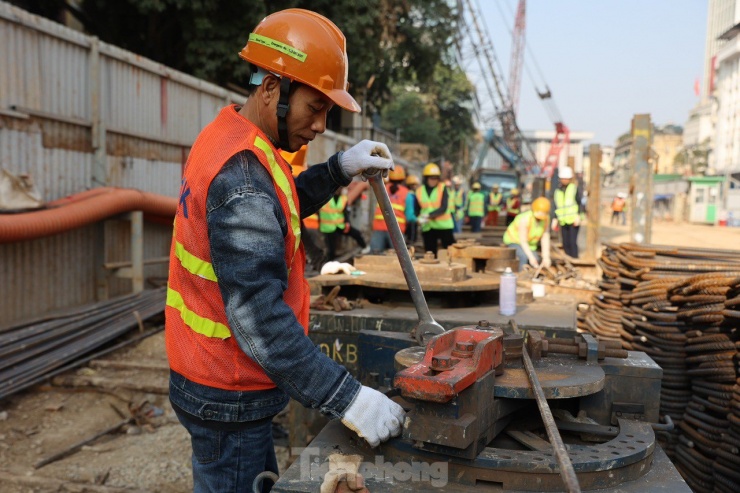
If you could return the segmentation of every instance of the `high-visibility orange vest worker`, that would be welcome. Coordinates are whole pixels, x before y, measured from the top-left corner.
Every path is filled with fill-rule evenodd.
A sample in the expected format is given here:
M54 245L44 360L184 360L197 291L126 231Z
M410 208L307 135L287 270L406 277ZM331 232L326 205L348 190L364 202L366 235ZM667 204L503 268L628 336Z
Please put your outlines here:
M385 144L365 140L294 176L279 151L294 153L326 129L327 112L334 106L356 113L361 108L347 90L348 65L345 36L330 20L314 12L290 8L267 16L254 28L239 56L251 64L246 103L226 106L200 133L192 146L183 173L172 242L165 319L165 339L170 369L170 402L180 422L191 435L193 481L198 491L234 491L252 484L263 471L278 473L272 438L272 418L284 409L290 398L340 420L372 446L401 432L404 409L376 390L362 385L343 367L322 353L308 337L309 289L304 277L305 255L301 240L301 219L315 214L335 191L350 184L353 177L370 168L393 170L392 154Z

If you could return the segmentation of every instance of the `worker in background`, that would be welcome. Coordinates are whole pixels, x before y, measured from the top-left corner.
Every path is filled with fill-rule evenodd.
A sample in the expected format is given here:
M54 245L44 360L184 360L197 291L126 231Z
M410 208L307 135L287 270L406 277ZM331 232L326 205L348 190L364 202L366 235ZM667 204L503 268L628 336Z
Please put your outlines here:
M370 168L388 170L394 167L387 145L366 140L307 169L294 180L288 165L277 150L295 151L326 129L326 114L335 104L354 113L361 109L347 90L347 60L344 35L332 22L316 13L300 9L289 9L266 16L256 27L239 55L250 64L249 94L244 105L227 105L195 140L184 168L174 226L165 314L165 340L170 369L170 401L177 417L191 435L194 491L247 491L258 474L267 471L278 472L272 437L272 418L287 406L289 398L339 420L373 446L400 433L404 409L381 393L360 384L344 367L323 354L307 336L310 294L304 275L305 255L301 240L300 219L316 212L339 188L349 185L353 177ZM269 491L272 482L265 480L262 491Z
M543 267L551 266L550 249L550 234L548 229L551 208L550 201L544 197L539 197L533 201L531 209L517 215L512 223L508 226L503 239L505 245L516 250L520 271L528 264L535 268L540 267L540 260ZM541 257L535 252L540 245Z
M466 215L469 219L472 232L480 232L483 219L485 214L486 200L485 194L481 190L481 183L475 182L472 186L472 190L468 195Z
M418 227L415 203L416 203L415 192L421 183L418 176L409 174L407 177L405 182L409 192L406 199L406 240L408 245L412 245L417 241L418 231Z
M625 213L624 211L626 203L626 196L623 192L619 192L614 198L611 205L612 215L610 225L615 223L619 224L621 218L621 224L624 225L626 221L625 220Z
M455 175L452 179L452 189L450 190L451 206L452 204L451 211L453 215L454 225L453 232L457 233L462 231L462 227L465 216L465 205L466 195L462 187L463 180L461 176Z
M447 188L441 181L441 172L439 166L434 163L428 163L424 168L422 173L424 182L415 192L418 222L422 229L422 235L425 251L436 254L439 241L442 248L446 248L455 242L453 231L454 225L453 218L449 208L450 198Z
M319 211L319 231L323 233L325 238L329 261L335 260L336 254L336 245L342 235L350 236L358 245L362 249L360 253L368 253L370 249L367 245L360 231L352 226L350 222L350 210L346 193L343 193L345 189L339 188L335 192L333 196Z
M397 164L394 170L389 173L388 177L389 181L386 185L386 189L396 218L401 232L405 233L407 227L406 206L407 202L408 190L405 185L406 174L404 168ZM370 249L372 253L380 253L393 247L384 217L379 205L377 205L374 213L373 230L370 243Z
M567 166L560 169L558 175L559 184L553 195L554 208L552 216L552 223L551 228L554 229L559 226L563 248L566 254L573 258L578 258L578 248L577 241L581 217L582 208L581 204L582 200L581 193L578 187L573 181L573 169Z
M301 226L301 237L306 252L307 260L314 270L319 271L321 267L326 261L326 253L324 247L324 241L319 229L319 218L318 212L302 219ZM307 145L303 145L298 151L292 153L281 149L279 151L281 155L291 167L292 175L295 178L308 168L307 161Z
M502 201L503 197L499 189L499 184L494 184L489 195L488 207L487 208L488 211L487 224L491 226L498 226L498 217L502 207Z
M518 188L511 189L509 197L507 197L506 202L506 210L507 212L506 225L509 226L520 212L521 208L521 201L519 196L519 192Z

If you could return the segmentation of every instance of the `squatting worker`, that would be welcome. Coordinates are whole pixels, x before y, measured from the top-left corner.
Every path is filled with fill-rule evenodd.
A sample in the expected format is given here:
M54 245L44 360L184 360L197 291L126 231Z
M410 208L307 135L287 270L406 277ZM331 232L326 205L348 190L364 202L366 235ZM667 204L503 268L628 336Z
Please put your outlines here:
M540 245L542 266L547 267L551 266L550 247L549 219L550 209L550 201L544 197L539 197L533 201L531 209L517 215L505 232L503 239L505 245L516 250L520 272L528 263L535 268L540 267L540 259L537 255L536 250Z
M265 470L278 472L271 434L271 419L286 406L291 396L306 407L317 408L327 416L339 419L373 446L400 433L404 410L381 393L360 384L346 369L327 357L307 338L309 289L304 277L305 257L300 236L300 220L315 213L338 189L367 168L393 169L387 146L367 140L306 170L295 179L278 150L296 151L325 130L327 112L335 104L354 113L361 109L348 91L345 37L331 21L313 12L290 8L262 19L239 55L253 66L249 97L243 106L229 105L202 131L193 145L184 172L172 243L166 313L166 343L170 367L170 400L179 419L191 434L194 487L195 492L225 492L250 491L254 477ZM262 491L269 491L270 482L266 481Z

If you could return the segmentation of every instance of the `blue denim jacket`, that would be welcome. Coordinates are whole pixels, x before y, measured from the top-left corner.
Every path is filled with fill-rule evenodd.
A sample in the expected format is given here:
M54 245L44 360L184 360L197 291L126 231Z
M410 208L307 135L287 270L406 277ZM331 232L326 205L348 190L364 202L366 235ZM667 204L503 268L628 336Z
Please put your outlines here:
M304 333L292 310L283 300L283 293L287 287L288 274L284 258L284 238L288 230L288 225L269 173L252 152L244 151L230 158L210 185L207 200L207 220L212 264L216 273L232 335L246 354L260 364L278 388L264 391L228 391L198 384L173 371L170 378L170 399L179 408L201 419L224 422L252 421L277 414L286 406L290 396L306 407L317 408L325 415L336 418L341 417L360 389L360 384L347 370L320 351ZM337 153L326 163L311 166L295 179L303 218L317 212L339 186L347 186L351 180L343 171Z

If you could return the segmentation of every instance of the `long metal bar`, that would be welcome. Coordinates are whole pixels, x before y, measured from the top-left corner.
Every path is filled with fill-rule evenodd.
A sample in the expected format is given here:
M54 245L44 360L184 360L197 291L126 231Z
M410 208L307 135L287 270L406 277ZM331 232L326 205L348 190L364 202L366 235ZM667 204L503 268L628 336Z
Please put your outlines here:
M549 438L560 469L560 474L569 493L580 493L581 491L576 474L569 456L558 430L553 416L548 404L526 347L522 349L522 356L527 374L529 379Z
M425 340L429 335L435 335L444 332L444 328L436 322L431 314L424 296L402 233L399 226L387 191L383 182L383 174L378 172L367 177L377 199L385 220L392 243L398 257L400 265L408 286L410 294L419 318L419 324L416 328L416 339L424 346Z

